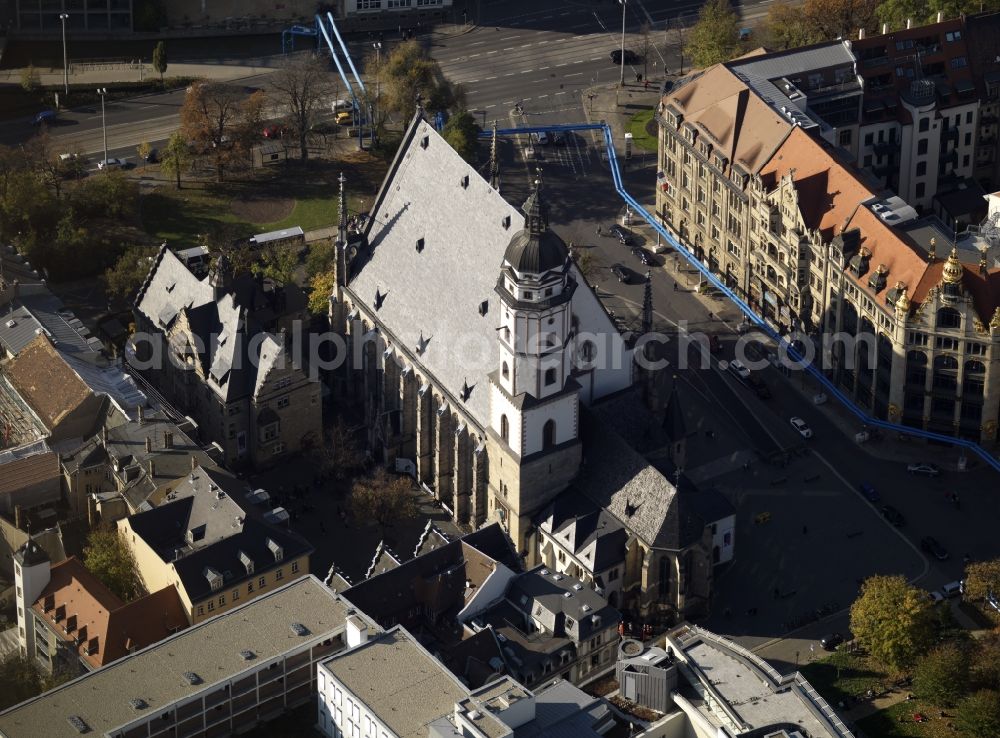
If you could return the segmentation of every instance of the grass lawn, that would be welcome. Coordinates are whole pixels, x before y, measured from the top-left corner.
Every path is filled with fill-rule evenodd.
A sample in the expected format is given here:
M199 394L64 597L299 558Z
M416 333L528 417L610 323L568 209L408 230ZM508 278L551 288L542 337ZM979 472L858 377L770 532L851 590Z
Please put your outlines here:
M629 130L633 135L633 143L637 148L648 151L656 152L658 143L657 135L649 131L647 126L655 130L655 121L653 121L654 111L655 110L651 109L646 111L642 111L634 115L629 124Z
M837 651L826 658L804 665L800 670L821 695L832 705L836 706L847 698L862 696L871 688L876 688L887 681L883 673L869 664L865 656L845 651Z
M303 163L292 159L283 166L256 173L252 178L217 183L200 180L182 180L182 189L178 190L167 182L141 198L141 217L144 230L155 238L181 247L196 245L201 234L209 234L224 224L231 224L247 235L298 226L307 231L337 224L338 175L343 171L347 179L349 212L357 212L370 206L387 167L384 159L362 152L355 152L332 161L314 160Z
M946 717L940 717L940 710L919 699L908 702L901 702L857 721L857 728L871 738L922 738L961 738L962 733L948 727L948 724L954 722L953 711L945 711ZM929 720L919 723L915 722L913 718L915 713L922 713Z

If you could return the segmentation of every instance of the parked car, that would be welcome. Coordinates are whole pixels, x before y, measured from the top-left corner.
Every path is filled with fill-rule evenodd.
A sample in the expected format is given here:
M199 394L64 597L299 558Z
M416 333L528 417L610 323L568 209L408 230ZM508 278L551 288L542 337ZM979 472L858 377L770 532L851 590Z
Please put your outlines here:
M336 99L331 104L331 111L335 113L345 111L349 111L353 110L353 105L351 101L344 99Z
M938 590L928 592L928 595L933 604L937 604L943 602L945 598L944 594Z
M625 228L615 223L610 229L610 234L618 240L622 245L631 245L632 241L632 234Z
M351 125L353 121L352 113L348 111L341 111L336 114L335 119L336 123L340 125Z
M633 65L640 62L640 56L635 52L629 49L625 49L624 52L620 49L615 49L608 54L613 64L620 65L624 62L626 64Z
M889 505L885 505L881 507L881 512L884 518L892 525L896 527L901 527L905 522L904 516L895 508Z
M632 254L639 260L642 265L647 266L652 265L652 256L647 250L641 247L632 247Z
M530 139L532 144L535 145L545 146L549 144L550 140L547 133L543 131L538 132L534 132L530 134Z
M876 503L880 501L880 496L876 488L869 483L865 482L860 485L860 491L863 496L871 502Z
M940 475L940 469L935 464L928 462L914 462L907 465L907 470L909 473L931 477L936 477Z
M930 554L940 561L948 560L949 556L949 552L933 537L927 536L920 540L920 545L922 550Z
M748 386L753 390L758 397L763 400L770 399L772 395L767 385L758 377L752 374L747 381Z
M956 580L945 584L942 586L940 591L948 598L954 598L964 593L964 580Z
M151 148L147 153L144 158L146 163L155 163L159 162L159 151L155 148Z
M844 642L844 637L838 633L831 633L821 638L820 644L823 649L829 651L835 651L839 645Z
M749 370L740 360L733 360L728 367L731 372L742 382L747 382L750 378L751 374Z
M793 427L803 438L808 439L812 438L813 434L812 430L809 427L804 420L798 417L790 417L790 422Z
M98 161L98 170L105 170L125 168L126 164L125 160L118 158L112 158L114 157Z
M629 271L620 263L617 263L612 266L612 272L619 282L624 283L630 283L631 279Z
M270 124L263 129L262 134L264 138L273 139L279 138L284 132L284 128L277 124Z

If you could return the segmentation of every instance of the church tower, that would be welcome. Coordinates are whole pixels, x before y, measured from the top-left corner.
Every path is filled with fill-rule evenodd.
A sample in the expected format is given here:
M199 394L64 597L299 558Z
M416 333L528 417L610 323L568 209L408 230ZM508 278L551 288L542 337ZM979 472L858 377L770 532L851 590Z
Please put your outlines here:
M491 516L501 521L529 565L535 563L537 547L531 517L568 485L578 471L580 460L578 384L571 375L574 335L571 301L577 285L571 274L568 250L560 238L549 229L539 182L523 206L527 225L513 237L507 248L496 290L500 298L501 314L497 337L499 344L500 367L490 375L489 486Z

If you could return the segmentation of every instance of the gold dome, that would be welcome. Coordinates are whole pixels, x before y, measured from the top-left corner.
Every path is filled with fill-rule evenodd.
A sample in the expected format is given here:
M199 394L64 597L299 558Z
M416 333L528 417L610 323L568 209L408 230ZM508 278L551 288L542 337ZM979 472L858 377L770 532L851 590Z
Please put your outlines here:
M963 274L963 268L961 263L958 258L957 252L957 248L953 248L943 267L942 279L944 283L955 284L961 282Z

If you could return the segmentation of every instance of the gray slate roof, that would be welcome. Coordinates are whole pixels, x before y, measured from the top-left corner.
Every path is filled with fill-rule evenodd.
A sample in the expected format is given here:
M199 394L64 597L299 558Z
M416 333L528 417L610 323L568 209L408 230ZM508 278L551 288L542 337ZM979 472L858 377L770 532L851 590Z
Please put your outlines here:
M585 407L580 408L580 433L585 451L580 472L570 488L581 492L598 505L608 510L631 532L635 534L648 545L675 550L681 547L680 517L676 500L676 489L671 482L603 421Z
M394 340L415 357L421 336L427 343L418 361L480 427L488 426L489 375L500 363L496 331L500 324L500 301L495 289L508 244L525 224L525 214L502 198L424 119L414 117L367 220L367 245L352 262L348 291L372 313ZM580 318L580 332L618 336L614 326L574 265L571 273L579 286L573 296L574 313ZM464 404L460 399L465 384L473 390ZM481 304L487 303L486 315L480 313ZM376 311L376 295L383 299Z

